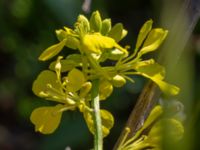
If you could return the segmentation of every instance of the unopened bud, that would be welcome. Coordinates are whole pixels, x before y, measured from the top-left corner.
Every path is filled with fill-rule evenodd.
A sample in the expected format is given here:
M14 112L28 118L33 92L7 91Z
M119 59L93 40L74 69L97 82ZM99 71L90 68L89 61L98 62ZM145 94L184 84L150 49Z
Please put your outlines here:
M120 75L115 75L112 80L113 85L116 87L122 87L126 82L125 78Z

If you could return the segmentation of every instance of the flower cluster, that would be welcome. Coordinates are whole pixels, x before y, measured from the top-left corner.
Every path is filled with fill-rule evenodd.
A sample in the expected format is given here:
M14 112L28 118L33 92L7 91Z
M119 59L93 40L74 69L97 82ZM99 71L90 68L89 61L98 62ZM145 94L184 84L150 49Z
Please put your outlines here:
M164 81L165 71L164 67L156 63L154 59L143 60L142 56L147 53L154 51L159 47L169 31L159 28L152 29L153 20L147 21L142 27L139 33L134 51L133 50L129 56L128 47L121 46L118 42L126 36L127 32L121 23L117 23L112 27L110 19L102 19L98 11L97 11L92 14L89 20L84 15L79 15L73 29L66 27L63 29L56 30L56 33L59 43L53 45L48 48L39 56L39 60L44 61L48 60L59 54L66 47L74 50L75 53L67 56L58 56L56 61L54 61L50 64L49 69L42 71L34 82L32 90L36 95L45 99L57 102L57 105L53 106L35 108L31 115L31 120L35 127L36 131L46 134L52 133L58 126L63 112L67 110L74 110L78 109L83 115L90 131L94 134L94 121L92 117L93 110L91 106L91 95L92 81L99 79L99 94L100 100L106 100L111 94L114 87L121 87L125 84L127 80L134 82L130 75L141 75L155 82L165 94L174 95L178 94L179 90L176 86L169 84ZM114 118L110 112L102 109L100 112L101 116L103 135L104 137L108 135L114 123ZM108 65L107 61L113 61L112 65Z

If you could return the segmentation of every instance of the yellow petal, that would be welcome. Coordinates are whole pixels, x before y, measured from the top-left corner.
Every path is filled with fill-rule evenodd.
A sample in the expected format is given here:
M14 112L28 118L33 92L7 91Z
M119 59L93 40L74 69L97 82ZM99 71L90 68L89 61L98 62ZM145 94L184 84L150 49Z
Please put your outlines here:
M109 135L110 131L111 127L112 128L114 124L114 118L110 112L106 110L101 110L101 114L102 126L103 137L107 137L105 136Z
M108 81L106 80L102 80L100 81L99 92L100 100L104 100L112 94L113 88L112 84Z
M127 50L123 48L118 44L115 41L115 40L109 37L103 36L101 34L95 33L93 34L88 34L83 37L82 45L82 49L83 51L93 53L100 54L106 49L116 48L123 52L127 55L128 54Z
M166 30L164 30L160 28L155 28L157 29L152 29L148 35L147 38L144 43L141 50L139 51L138 56L139 57L144 54L155 50L160 46L166 37L168 33L168 31Z
M66 40L61 41L60 43L53 45L46 49L44 51L39 57L39 60L44 61L45 61L53 57L59 53L63 48L65 44Z
M32 113L30 118L31 122L35 125L35 130L40 132L44 134L50 134L54 132L57 128L60 123L61 118L62 114L62 112L60 112L60 109L64 107L62 105L58 105L54 107L40 107L35 109Z
M101 35L96 33L97 34L89 34L85 35L82 42L83 46L83 50L94 53L101 54L101 51L104 49L109 49L114 47L116 43L115 43L114 39L104 36Z
M140 136L143 131L152 125L152 123L154 123L163 113L163 109L160 105L156 105L151 111L149 115L145 121L143 126L138 130L133 138L135 139L139 137L137 136Z
M100 110L101 114L102 127L103 137L105 137L110 133L110 129L113 127L114 123L114 119L111 113L105 110ZM94 126L93 117L91 112L84 112L83 115L84 113L84 117L86 121L88 127L91 133L94 134Z
M145 77L150 79L155 82L164 93L168 95L176 95L178 94L180 89L177 87L173 85L167 83L161 80L165 79L164 78L165 72L163 67L156 63L154 64L152 64L144 66L137 66L139 67L135 69L139 72L138 73Z
M83 73L79 70L75 68L71 70L68 74L68 80L67 89L71 92L75 92L79 90L85 82L85 78Z
M52 100L62 102L63 95L60 93L63 92L58 90L60 90L61 89L60 85L57 81L57 77L55 72L48 70L45 70L43 71L39 74L37 78L34 82L32 88L32 92L33 90L34 94L40 97L44 97L50 99L48 100ZM53 91L48 87L51 86L52 88L57 89L57 91L58 91L60 92L58 92Z

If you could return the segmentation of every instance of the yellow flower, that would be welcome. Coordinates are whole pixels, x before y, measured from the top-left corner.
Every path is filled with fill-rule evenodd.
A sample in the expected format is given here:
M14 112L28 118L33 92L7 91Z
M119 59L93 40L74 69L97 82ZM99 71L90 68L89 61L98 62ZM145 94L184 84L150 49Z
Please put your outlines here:
M86 80L84 73L74 67L68 72L68 75L61 80L62 76L61 75L61 71L68 71L69 68L63 65L74 63L74 61L79 59L79 55L71 55L62 62L61 57L58 57L57 61L53 62L49 67L54 71L46 70L41 72L33 84L33 91L37 96L60 103L55 106L49 106L36 108L32 113L30 118L32 123L35 125L35 130L40 132L44 134L49 134L55 131L58 127L60 123L61 117L63 112L69 110L75 110L77 107L83 114L89 129L91 133L94 133L94 123L92 117L92 110L89 103L90 99L90 91L92 86L90 82ZM103 133L104 137L108 135L114 123L114 119L111 113L105 110L101 110L102 126ZM110 95L112 91L112 85L111 90ZM104 88L104 93L106 92ZM63 69L61 68L66 67ZM104 96L105 99L105 93ZM105 88L108 89L110 88Z
M41 133L47 134L52 133L58 126L60 122L61 116L63 111L69 110L73 110L76 108L83 107L87 107L85 103L86 100L85 97L81 97L78 95L78 91L80 91L85 85L86 83L88 86L88 82L86 82L84 75L81 71L75 68L74 68L70 71L69 72L67 78L66 76L62 82L61 79L61 75L60 73L62 66L60 62L61 57L59 57L55 65L55 69L56 73L52 71L48 70L41 72L33 84L33 91L37 96L45 98L45 99L55 101L59 103L59 104L55 106L43 107L36 108L32 113L31 116L31 120L32 122L35 126L36 131L43 132ZM83 94L87 95L91 89L90 85L86 92L85 90Z

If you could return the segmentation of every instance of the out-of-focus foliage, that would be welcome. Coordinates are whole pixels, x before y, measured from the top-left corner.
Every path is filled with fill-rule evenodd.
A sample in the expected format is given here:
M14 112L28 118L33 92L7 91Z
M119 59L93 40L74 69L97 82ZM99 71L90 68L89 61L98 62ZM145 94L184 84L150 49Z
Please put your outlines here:
M33 132L33 127L28 119L32 110L37 107L47 105L51 103L38 100L31 91L32 83L38 73L43 69L47 67L47 64L39 62L37 58L43 49L57 42L53 32L56 29L62 28L63 25L72 26L78 14L83 13L82 8L83 0L43 0L39 1L35 0L0 0L0 62L1 66L0 83L0 133L1 137L0 144L0 149L15 149L28 150L32 149L53 150L61 150L68 146L74 149L87 149L91 148L92 142L92 137L88 134L86 125L84 125L84 121L78 113L68 113L64 115L62 124L55 133L47 137L39 135ZM113 24L117 22L123 22L124 26L129 32L127 40L122 40L122 44L132 43L132 47L136 42L136 38L132 35L137 35L140 27L145 21L151 18L157 23L161 13L162 5L161 1L155 0L125 0L127 1L113 0L106 1L98 0L93 0L91 4L91 10L99 9L103 14L104 18L109 17L113 19ZM137 80L133 87L130 83L124 88L115 90L109 101L103 102L104 108L109 107L113 115L118 117L115 120L115 125L110 134L105 140L105 149L111 149L117 138L134 104L136 99L144 84L144 80L138 77L133 80ZM190 101L196 100L194 103L199 106L200 96L200 74L199 70L200 66L200 48L199 44L200 38L200 23L196 27L192 41L195 47L190 49L188 53L193 55L196 59L190 61L192 68L195 64L194 71L194 80L192 81L194 85L194 96ZM199 112L196 112L196 118L194 118L196 138L197 140L200 133L199 124ZM172 5L169 6L168 13L173 5L173 1L171 1ZM196 144L194 149L198 149L199 145ZM185 65L189 65L187 62Z

